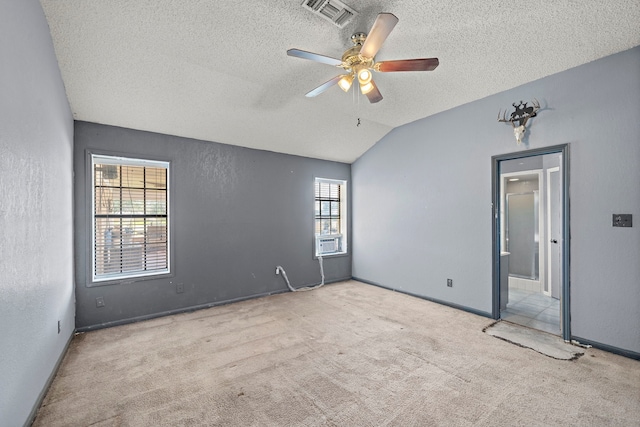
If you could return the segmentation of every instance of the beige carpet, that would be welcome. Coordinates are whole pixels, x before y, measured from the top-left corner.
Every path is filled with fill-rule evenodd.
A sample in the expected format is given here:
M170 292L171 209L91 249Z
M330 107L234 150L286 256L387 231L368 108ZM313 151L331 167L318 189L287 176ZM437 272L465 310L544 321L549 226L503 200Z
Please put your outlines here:
M638 426L640 422L640 362L594 349L585 349L582 357L571 361L557 360L482 333L492 320L380 288L352 281L329 285L312 292L289 293L82 334L75 337L34 423L38 426L462 426Z

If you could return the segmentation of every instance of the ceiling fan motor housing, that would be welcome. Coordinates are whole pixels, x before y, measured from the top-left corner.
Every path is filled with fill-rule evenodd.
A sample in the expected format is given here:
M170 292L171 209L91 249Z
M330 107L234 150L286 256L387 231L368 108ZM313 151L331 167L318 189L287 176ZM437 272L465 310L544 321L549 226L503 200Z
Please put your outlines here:
M345 51L342 56L343 68L348 71L358 74L360 70L372 68L374 64L374 59L361 56L360 53L362 46L368 35L364 33L354 33L351 37L354 46Z

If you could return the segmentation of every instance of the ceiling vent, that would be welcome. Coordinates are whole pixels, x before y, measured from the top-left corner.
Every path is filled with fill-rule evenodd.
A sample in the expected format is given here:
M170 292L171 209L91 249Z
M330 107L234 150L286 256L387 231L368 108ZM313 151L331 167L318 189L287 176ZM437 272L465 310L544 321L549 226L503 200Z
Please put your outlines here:
M345 27L357 14L357 12L345 4L338 0L304 0L302 4L305 8L322 17L323 18L332 22L337 26L341 28Z

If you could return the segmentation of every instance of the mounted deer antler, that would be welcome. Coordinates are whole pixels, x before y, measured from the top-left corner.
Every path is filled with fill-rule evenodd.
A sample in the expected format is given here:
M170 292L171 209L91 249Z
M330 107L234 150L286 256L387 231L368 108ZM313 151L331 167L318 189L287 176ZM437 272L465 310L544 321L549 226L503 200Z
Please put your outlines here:
M499 111L498 118L498 122L507 122L511 124L514 130L514 134L516 138L518 145L521 144L524 134L526 130L525 125L529 119L536 116L541 106L536 98L529 107L527 102L520 101L520 104L513 103L512 105L516 110L511 114L509 119L506 118L507 109L501 116L501 110ZM519 122L517 127L514 122Z

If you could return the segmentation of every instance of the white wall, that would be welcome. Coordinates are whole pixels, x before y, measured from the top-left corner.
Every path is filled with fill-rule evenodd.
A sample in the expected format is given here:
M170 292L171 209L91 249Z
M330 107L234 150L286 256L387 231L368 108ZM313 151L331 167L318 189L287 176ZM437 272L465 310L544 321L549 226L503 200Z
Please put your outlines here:
M353 277L490 314L492 308L491 156L566 143L570 144L571 273L571 331L573 336L634 352L640 351L640 191L640 46L632 49L397 128L379 142L352 165L353 197ZM510 126L496 121L498 110L510 107L512 103L537 98L545 108L530 122L527 146L517 146ZM634 227L626 229L611 227L613 213L634 214ZM446 287L446 278L453 278L453 288Z
M72 241L72 165L73 121L55 56L48 26L39 2L35 0L1 0L0 6L0 130L0 426L18 426L29 420L30 414L74 330L73 262ZM56 326L59 319L62 327L60 334Z

